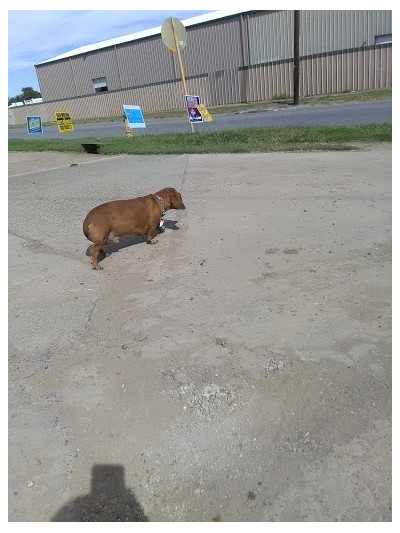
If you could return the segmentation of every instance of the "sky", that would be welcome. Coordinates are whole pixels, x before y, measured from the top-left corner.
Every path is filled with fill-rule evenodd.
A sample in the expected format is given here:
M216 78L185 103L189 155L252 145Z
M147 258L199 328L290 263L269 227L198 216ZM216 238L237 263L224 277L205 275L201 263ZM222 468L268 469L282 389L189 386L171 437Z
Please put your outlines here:
M215 0L211 3L196 4L174 0L168 2L169 10L165 10L166 1L148 0L144 2L148 10L134 10L126 9L139 2L123 0L113 0L112 5L117 10L81 9L82 5L87 8L97 8L109 3L90 0L81 1L69 0L68 5L71 10L53 10L55 2L39 0L34 4L37 9L31 11L32 1L19 0L17 11L14 5L8 7L8 97L20 95L22 87L32 87L36 90L40 90L34 65L84 45L88 45L104 40L160 26L167 17L173 16L181 20L205 13L222 10L243 9L265 9L269 7L264 0L252 0L250 7L234 0ZM364 0L362 4L358 1L351 1L336 0L334 9L392 9L391 2L384 2L378 6L371 0ZM318 1L303 0L301 9L317 9L321 7ZM291 1L284 2L283 9L298 9L298 2ZM187 6L194 7L202 7L202 10L187 10Z
M167 17L172 16L181 20L209 12L216 11L216 9L198 10L115 10L14 10L8 9L8 96L12 97L21 94L22 87L33 87L36 91L40 90L34 65L38 63L74 49L81 46L95 43L104 40L160 26ZM86 7L88 2L83 2Z

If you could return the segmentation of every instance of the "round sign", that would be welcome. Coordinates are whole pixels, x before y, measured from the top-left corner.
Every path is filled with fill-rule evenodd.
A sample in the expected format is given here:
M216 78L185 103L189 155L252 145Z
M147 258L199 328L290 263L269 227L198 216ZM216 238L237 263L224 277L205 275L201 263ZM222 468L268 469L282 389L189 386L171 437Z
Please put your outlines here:
M180 49L183 49L186 44L187 38L187 34L186 30L184 26L180 20L172 17L168 17L163 23L161 29L161 37L164 43L170 51L176 51L176 41Z

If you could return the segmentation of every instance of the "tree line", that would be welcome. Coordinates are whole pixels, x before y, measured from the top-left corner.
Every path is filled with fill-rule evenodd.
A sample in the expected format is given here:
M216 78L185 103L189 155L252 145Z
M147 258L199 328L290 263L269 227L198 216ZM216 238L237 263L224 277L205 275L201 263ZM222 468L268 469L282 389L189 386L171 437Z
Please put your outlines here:
M8 98L8 105L9 107L12 103L21 102L27 101L36 98L41 98L41 93L35 90L31 87L23 87L21 90L21 94L11 97Z

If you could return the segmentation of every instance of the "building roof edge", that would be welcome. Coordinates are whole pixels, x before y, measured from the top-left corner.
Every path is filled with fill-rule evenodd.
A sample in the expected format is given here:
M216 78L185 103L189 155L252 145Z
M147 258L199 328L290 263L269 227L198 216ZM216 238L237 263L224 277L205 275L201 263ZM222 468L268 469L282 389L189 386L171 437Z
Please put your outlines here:
M101 41L89 45L85 45L46 60L35 64L34 66L40 66L48 63L91 52L137 40L156 35L161 34L161 25L150 29L128 34L122 36ZM184 26L188 27L225 18L236 15L249 12L249 10L228 10L224 11L216 11L185 19L181 21Z

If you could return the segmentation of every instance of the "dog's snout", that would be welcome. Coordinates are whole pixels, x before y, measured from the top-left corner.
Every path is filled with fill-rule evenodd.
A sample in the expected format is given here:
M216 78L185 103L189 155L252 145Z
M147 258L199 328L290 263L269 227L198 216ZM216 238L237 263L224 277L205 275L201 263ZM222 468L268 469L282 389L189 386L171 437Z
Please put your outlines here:
M184 203L183 202L181 195L179 193L178 202L178 207L176 208L181 209L186 209L186 207Z

